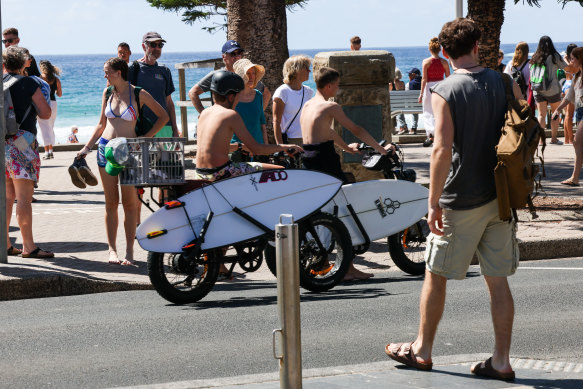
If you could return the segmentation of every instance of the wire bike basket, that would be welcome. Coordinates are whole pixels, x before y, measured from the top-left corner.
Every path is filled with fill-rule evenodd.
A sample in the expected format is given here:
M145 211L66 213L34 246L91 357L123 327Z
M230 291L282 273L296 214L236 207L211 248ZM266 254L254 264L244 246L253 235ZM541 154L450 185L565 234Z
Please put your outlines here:
M185 183L184 155L184 138L172 137L170 138L127 138L127 143L129 155L128 161L124 164L124 168L119 176L121 185L126 185L146 187L147 186L160 186L180 184Z

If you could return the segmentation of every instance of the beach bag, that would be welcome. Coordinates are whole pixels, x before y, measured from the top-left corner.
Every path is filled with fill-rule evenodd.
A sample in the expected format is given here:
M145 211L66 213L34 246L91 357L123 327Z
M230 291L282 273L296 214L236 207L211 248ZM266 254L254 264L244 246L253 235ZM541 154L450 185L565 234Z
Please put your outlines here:
M135 132L138 137L143 136L149 132L152 128L153 124L148 118L144 116L142 107L141 106L139 98L139 94L142 89L143 88L135 86L134 88L134 92L136 103L138 107L138 118L136 123ZM106 103L110 97L114 90L114 86L108 86L106 93Z
M25 121L30 112L32 107L29 105L20 123L16 121L16 116L11 95L10 88L14 84L24 76L17 75L5 74L3 78L4 106L5 125L6 129L5 136L13 136L17 133L20 128L21 123Z
M524 68L528 63L526 60L522 67L518 69L514 67L511 68L511 76L514 81L518 84L523 95L524 96L526 96L526 94L528 87L528 83L524 76L523 72L522 71Z
M536 92L545 91L549 89L551 82L546 66L543 64L532 64L530 68L530 77L531 89Z
M506 74L502 74L505 85L507 101L507 109L500 139L496 147L497 159L497 164L494 170L497 196L499 208L499 215L501 220L511 220L513 215L516 221L516 209L528 206L533 218L537 217L532 201L541 187L539 169L535 162L534 158L538 151L539 142L543 142L539 158L542 170L542 176L545 177L543 155L545 147L545 133L532 113L526 101L515 99L512 88L512 79Z

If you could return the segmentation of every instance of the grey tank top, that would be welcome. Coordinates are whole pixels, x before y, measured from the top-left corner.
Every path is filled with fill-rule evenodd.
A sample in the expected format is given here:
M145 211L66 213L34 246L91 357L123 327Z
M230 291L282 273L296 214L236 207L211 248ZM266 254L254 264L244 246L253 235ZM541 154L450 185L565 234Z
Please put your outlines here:
M454 73L431 89L432 93L440 95L449 105L454 125L454 133L452 163L440 201L440 206L445 209L460 210L476 208L489 202L496 198L494 171L497 161L495 147L499 140L504 121L506 106L505 86L501 75L496 71L489 69L485 69L478 73Z

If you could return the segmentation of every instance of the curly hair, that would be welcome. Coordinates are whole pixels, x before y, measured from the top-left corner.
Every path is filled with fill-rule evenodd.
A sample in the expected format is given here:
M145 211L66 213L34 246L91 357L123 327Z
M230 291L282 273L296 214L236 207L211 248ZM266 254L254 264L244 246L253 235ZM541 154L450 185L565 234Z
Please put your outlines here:
M20 72L24 66L27 59L26 55L23 48L18 47L14 46L10 46L4 50L2 54L3 64L6 69L10 72Z
M439 35L439 43L443 46L444 50L450 58L455 59L470 53L476 43L480 40L481 32L476 22L467 18L457 18L455 20L445 23Z
M437 37L434 37L430 39L429 44L429 51L434 54L438 54L440 52L441 48L441 46Z

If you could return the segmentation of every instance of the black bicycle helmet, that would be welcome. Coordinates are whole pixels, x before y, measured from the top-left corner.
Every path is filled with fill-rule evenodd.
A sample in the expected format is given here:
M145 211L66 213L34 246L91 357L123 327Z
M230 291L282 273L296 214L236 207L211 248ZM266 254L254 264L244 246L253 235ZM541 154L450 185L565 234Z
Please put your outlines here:
M245 85L243 79L238 75L232 72L224 70L218 70L213 74L210 87L210 90L218 94L219 95L224 96L230 93L237 93L243 90Z

